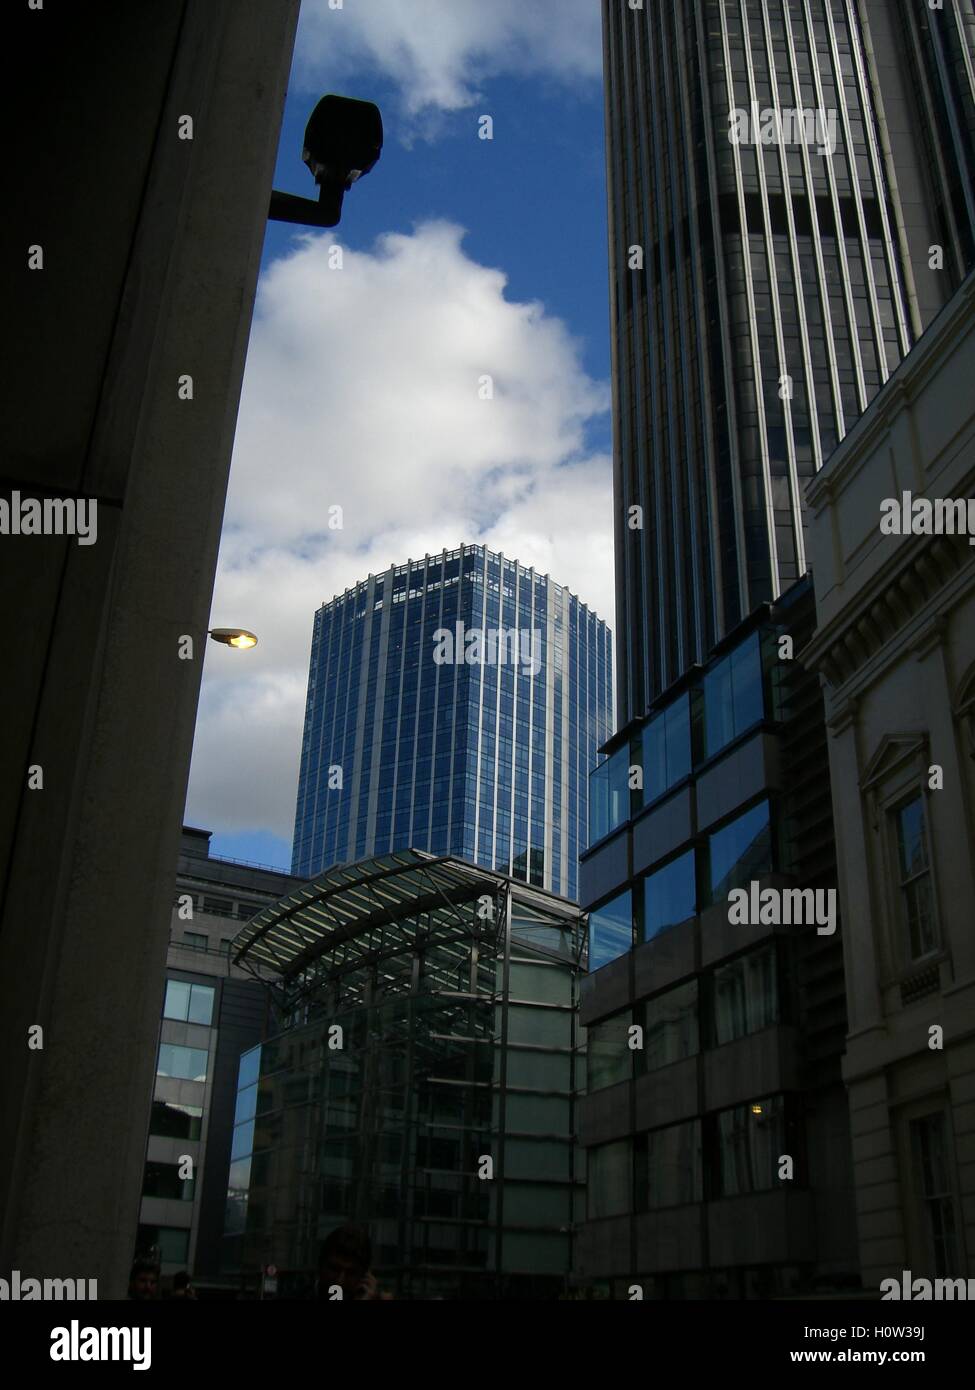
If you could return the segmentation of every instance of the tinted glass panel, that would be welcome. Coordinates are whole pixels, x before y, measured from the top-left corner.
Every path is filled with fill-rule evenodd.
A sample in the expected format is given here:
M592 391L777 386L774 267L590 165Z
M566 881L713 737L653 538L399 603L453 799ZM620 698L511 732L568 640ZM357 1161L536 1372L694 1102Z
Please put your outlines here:
M644 1045L642 1054L637 1053L637 1064L648 1072L696 1054L699 1050L698 986L695 980L645 1002L643 1009Z
M594 1219L622 1214L630 1209L632 1153L630 1141L625 1140L592 1147L588 1152L588 1218Z
M153 1101L149 1133L160 1136L190 1139L199 1139L202 1125L202 1108L182 1105L173 1102Z
M782 1097L773 1097L722 1112L717 1115L719 1158L719 1194L729 1196L770 1189L778 1184L778 1158L786 1151Z
M163 1043L159 1048L159 1055L156 1074L175 1078L206 1081L208 1054L206 1050L186 1047Z
M589 1026L587 1041L587 1082L590 1093L630 1078L634 1054L629 1045L631 1014L627 1012Z
M696 860L694 851L690 851L644 879L644 941L694 916L696 909Z
M716 969L713 976L714 1023L714 1042L720 1045L770 1026L778 1017L778 996L775 948L768 947L749 954Z
M594 971L631 949L633 937L632 897L629 889L609 902L591 912L589 926L589 970Z
M732 889L747 886L750 881L770 872L772 868L772 852L769 803L762 802L709 838L711 900L718 901L725 898Z

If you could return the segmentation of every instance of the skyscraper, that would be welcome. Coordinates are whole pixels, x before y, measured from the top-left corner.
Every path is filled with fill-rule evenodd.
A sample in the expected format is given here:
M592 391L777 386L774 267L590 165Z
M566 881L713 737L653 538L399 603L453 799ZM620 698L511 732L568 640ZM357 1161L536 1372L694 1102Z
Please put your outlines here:
M661 0L603 0L616 439L617 656L619 725L626 725L760 604L774 600L807 569L802 491L972 265L975 242L975 22L969 0L946 0L942 11L902 0Z
M547 577L480 546L467 545L373 575L319 609L315 616L294 835L293 872L308 878L333 866L405 848L455 855L573 898L577 890L577 861L588 832L588 773L611 726L610 630L580 600Z

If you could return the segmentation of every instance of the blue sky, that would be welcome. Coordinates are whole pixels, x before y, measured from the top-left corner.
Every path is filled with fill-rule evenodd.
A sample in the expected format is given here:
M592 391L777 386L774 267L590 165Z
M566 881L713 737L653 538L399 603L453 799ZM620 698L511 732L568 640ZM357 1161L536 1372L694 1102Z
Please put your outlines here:
M347 194L341 226L331 233L269 223L242 397L213 611L213 623L242 623L262 636L254 653L208 652L185 819L213 831L212 852L288 867L311 623L315 607L366 574L463 540L479 540L549 572L612 623L611 424L603 113L598 0L493 0L347 0L336 10L324 0L304 0L280 143L274 187L311 197L316 189L300 157L305 123L318 97L330 91L376 102L384 115L385 146L376 168ZM495 376L498 400L477 403L472 385L483 369ZM324 518L336 502L344 509L344 530L329 534ZM477 138L482 114L494 119L493 141ZM341 275L326 262L333 246L343 249Z

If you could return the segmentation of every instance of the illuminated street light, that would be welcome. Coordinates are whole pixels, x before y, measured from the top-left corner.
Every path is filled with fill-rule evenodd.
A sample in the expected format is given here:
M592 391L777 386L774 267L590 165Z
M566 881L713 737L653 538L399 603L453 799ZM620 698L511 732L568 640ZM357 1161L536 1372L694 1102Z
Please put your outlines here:
M257 645L258 639L256 635L246 630L235 628L219 628L209 630L208 634L212 640L240 649L248 649Z

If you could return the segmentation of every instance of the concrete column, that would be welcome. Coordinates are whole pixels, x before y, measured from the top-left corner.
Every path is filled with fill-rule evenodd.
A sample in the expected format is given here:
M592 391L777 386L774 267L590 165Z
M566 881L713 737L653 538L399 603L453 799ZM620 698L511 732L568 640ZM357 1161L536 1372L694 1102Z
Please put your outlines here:
M164 0L149 6L106 0L97 6L49 7L31 14L32 71L38 85L17 214L25 224L14 240L45 243L45 270L17 283L18 309L31 334L7 381L19 408L8 430L7 486L99 499L97 544L82 549L69 537L0 538L0 605L12 679L0 693L4 779L0 794L0 860L6 869L0 912L0 1039L4 1061L0 1124L1 1268L31 1276L97 1278L100 1297L123 1297L134 1246L178 845L235 421L299 0ZM44 766L44 790L27 790L27 767ZM178 638L194 637L194 660L178 660ZM193 375L193 401L177 397L181 374ZM27 1049L30 1026L43 1027L43 1049ZM182 116L193 117L193 140L178 138Z

